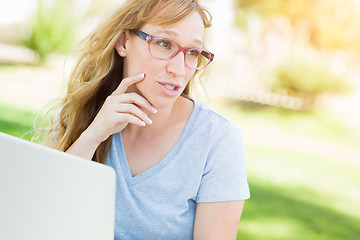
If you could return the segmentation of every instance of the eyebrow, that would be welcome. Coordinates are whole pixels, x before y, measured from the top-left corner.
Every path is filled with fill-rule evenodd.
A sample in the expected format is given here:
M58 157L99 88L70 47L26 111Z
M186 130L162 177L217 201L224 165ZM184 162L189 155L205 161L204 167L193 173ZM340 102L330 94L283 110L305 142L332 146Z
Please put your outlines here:
M168 35L172 35L176 37L178 36L178 33L175 32L170 30L158 30L160 31L156 31L154 34L164 33ZM193 42L200 44L202 46L203 46L203 42L202 41L198 39L194 39Z

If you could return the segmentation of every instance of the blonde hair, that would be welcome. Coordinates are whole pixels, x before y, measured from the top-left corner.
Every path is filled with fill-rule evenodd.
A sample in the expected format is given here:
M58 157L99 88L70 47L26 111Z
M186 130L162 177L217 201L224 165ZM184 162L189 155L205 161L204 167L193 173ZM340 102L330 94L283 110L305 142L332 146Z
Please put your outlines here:
M180 21L196 10L202 18L205 28L211 26L211 16L207 10L200 6L196 0L129 0L108 19L98 26L96 30L85 39L85 44L78 61L71 73L68 85L67 93L60 103L53 108L60 109L56 118L51 123L50 128L45 137L45 141L59 150L66 151L89 125L93 120L102 106L106 98L115 90L122 80L123 70L123 58L118 55L114 48L117 41L126 29L140 29L144 24L149 23L166 26L170 26ZM107 154L113 137L109 137L106 141L102 142L97 149L92 160L105 164ZM187 85L182 95L189 96L191 86ZM196 72L190 81L194 78L198 71Z

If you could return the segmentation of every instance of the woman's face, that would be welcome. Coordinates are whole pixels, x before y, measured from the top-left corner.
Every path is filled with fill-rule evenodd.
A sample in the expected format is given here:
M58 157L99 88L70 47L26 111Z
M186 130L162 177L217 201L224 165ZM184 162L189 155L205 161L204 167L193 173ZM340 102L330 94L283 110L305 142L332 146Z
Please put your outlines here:
M153 105L158 109L171 107L181 94L191 78L194 74L195 70L187 66L184 61L184 53L180 52L173 58L169 60L162 60L152 57L149 51L148 43L144 40L132 33L126 32L126 41L122 49L125 53L124 66L124 78L128 76L136 75L143 72L146 74L145 79L128 90L135 91L143 96ZM155 37L163 37L171 40L185 48L194 47L203 48L203 43L204 27L202 19L198 12L194 12L180 22L170 27L165 27L157 25L146 24L139 30ZM116 49L121 52L121 46Z

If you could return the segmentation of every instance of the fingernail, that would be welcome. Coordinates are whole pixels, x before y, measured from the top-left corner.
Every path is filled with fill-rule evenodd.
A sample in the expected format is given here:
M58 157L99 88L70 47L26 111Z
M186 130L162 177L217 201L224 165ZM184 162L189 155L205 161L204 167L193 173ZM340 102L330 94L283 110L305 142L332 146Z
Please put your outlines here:
M142 73L137 76L143 78L145 75L146 74Z
M142 121L141 122L141 126L146 126L146 123Z
M149 118L147 118L147 122L150 124L152 124L152 120Z
M154 113L158 112L156 111L158 110L153 107L151 107L152 112Z

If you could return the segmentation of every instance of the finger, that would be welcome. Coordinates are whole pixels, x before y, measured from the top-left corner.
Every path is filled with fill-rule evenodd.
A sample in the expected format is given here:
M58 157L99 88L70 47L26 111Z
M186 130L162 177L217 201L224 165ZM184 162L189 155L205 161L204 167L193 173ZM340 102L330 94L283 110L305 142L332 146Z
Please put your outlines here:
M146 123L137 117L131 114L127 113L122 113L118 115L117 120L119 126L123 125L124 123L124 122L141 126L146 126Z
M152 121L148 116L147 114L146 114L136 106L133 104L123 104L117 106L117 109L115 109L116 112L121 113L129 113L133 115L138 118L144 122L151 125Z
M149 112L156 113L157 111L151 104L148 100L136 93L125 93L127 94L123 94L116 96L110 96L114 104L119 104L129 103L134 104L138 106L148 110Z
M112 94L113 95L119 95L125 93L129 86L131 86L131 85L141 81L144 79L145 75L145 73L142 73L137 75L128 77L123 79L117 88Z

